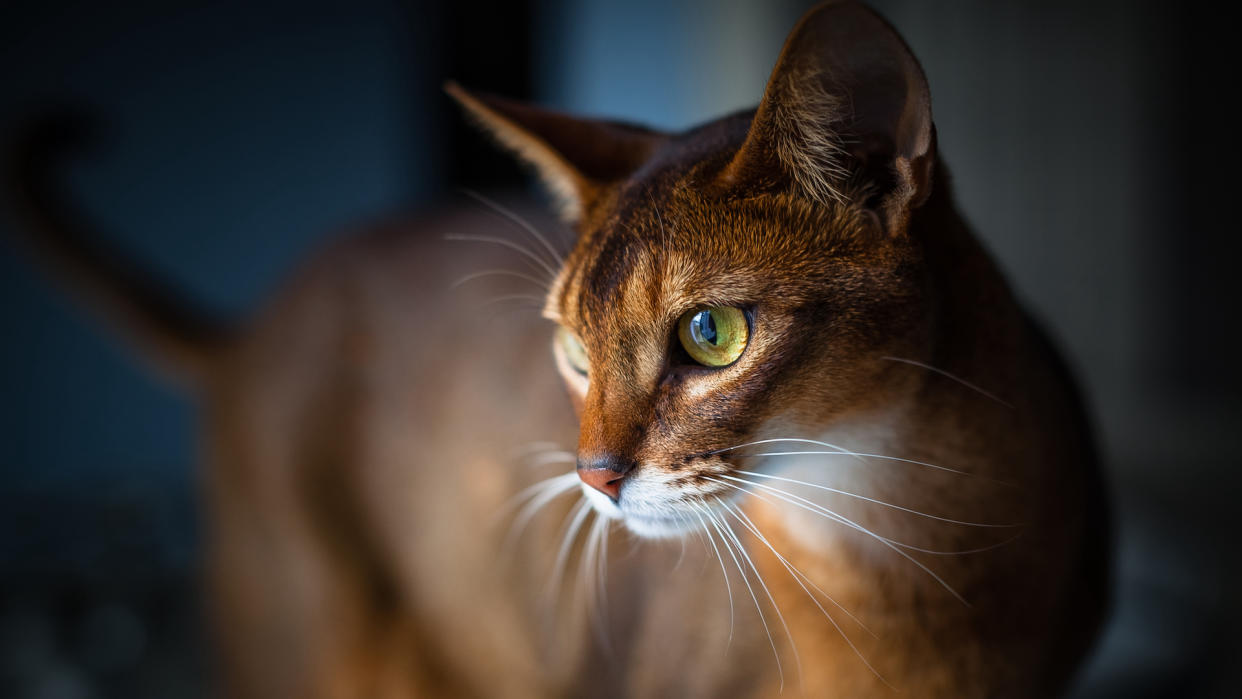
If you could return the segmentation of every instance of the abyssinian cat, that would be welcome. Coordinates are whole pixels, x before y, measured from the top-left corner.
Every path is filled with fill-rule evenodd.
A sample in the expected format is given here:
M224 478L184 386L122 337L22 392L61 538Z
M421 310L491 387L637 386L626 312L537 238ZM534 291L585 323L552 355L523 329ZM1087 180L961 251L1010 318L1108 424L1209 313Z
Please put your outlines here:
M556 195L577 236L565 257L532 223L476 211L383 225L348 238L316 257L273 303L247 322L223 328L197 321L139 274L101 254L43 189L46 140L33 139L21 156L22 209L34 239L154 356L187 381L202 403L211 599L224 693L237 697L576 696L622 697L775 696L1044 697L1063 691L1097 630L1106 598L1107 509L1086 421L1073 383L958 214L936 146L926 77L894 29L864 7L841 2L813 8L792 31L758 107L679 134L569 116L449 86L468 114L533 167ZM536 285L542 317L496 311L489 275Z

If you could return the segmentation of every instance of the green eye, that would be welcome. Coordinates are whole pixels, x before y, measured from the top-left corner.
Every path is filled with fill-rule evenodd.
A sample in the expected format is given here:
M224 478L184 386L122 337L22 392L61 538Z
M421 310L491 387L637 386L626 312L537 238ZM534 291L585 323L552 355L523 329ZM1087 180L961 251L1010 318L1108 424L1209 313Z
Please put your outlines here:
M562 350L567 361L574 370L583 375L588 374L589 361L585 348L575 335L565 327L559 327L556 334L556 341Z
M749 340L749 327L745 313L737 307L714 307L687 312L678 321L678 335L683 347L694 360L708 367L722 367L733 363L743 352Z

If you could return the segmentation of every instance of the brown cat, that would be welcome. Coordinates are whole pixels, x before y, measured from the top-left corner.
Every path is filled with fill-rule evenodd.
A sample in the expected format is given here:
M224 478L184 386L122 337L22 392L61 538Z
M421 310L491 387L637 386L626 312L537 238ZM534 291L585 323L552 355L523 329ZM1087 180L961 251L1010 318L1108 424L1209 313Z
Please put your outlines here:
M190 380L204 407L210 579L226 694L240 697L571 696L807 696L1044 697L1062 691L1095 634L1105 604L1107 509L1086 422L1073 383L956 211L936 148L927 84L919 65L891 27L859 4L823 4L805 15L786 43L759 107L680 134L575 118L450 86L449 92L503 144L531 163L557 196L578 237L564 261L533 226L528 248L494 215L452 212L418 225L395 223L359 234L321 254L263 313L226 332L187 319L137 275L105 265L43 197L37 172L25 171L26 212L37 238L159 357ZM522 258L548 273L547 294L535 298L556 328L551 360L547 325L518 314L497 314L480 268L495 267L519 284L532 277L511 265ZM36 143L23 162L42 163Z

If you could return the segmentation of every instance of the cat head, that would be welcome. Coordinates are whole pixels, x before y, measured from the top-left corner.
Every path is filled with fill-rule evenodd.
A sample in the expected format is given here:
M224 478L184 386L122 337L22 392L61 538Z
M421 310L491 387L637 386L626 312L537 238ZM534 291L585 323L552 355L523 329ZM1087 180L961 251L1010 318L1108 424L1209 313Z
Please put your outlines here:
M919 242L909 230L910 216L929 196L935 145L928 90L922 70L894 29L870 11L853 3L828 3L811 10L790 33L758 108L675 135L611 121L583 119L449 86L448 91L503 144L531 164L558 199L562 214L579 232L546 300L545 315L558 324L553 352L581 420L577 468L587 496L601 513L621 519L639 535L662 536L691 528L697 507L711 498L735 495L725 477L744 460L745 446L783 429L808 434L892 400L901 389L884 357L910 355L927 340L929 317Z

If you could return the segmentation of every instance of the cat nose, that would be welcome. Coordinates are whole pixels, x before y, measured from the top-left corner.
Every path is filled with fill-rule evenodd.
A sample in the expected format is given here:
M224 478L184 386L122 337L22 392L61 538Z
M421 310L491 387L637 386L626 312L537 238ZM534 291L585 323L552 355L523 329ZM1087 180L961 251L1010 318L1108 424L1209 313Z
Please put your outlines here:
M577 464L577 472L580 478L584 483L607 496L615 502L619 497L620 488L625 477L634 467L634 463L625 461L609 456L584 459L580 457Z

